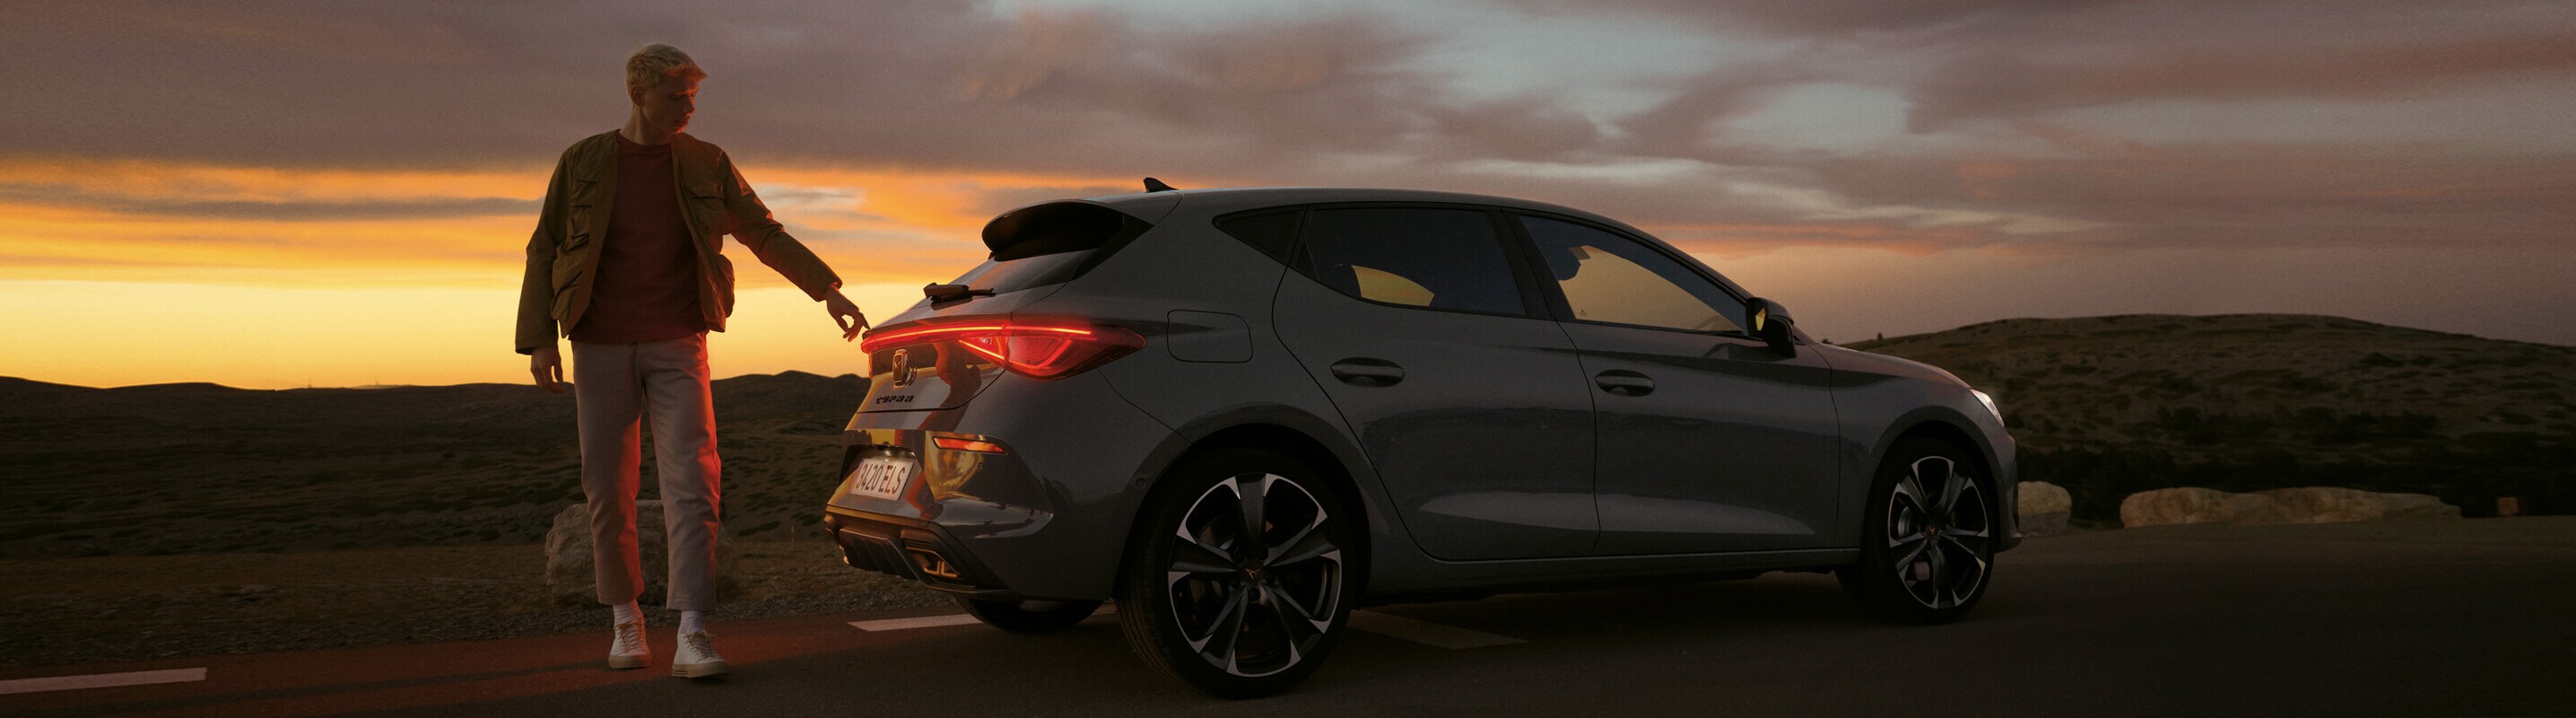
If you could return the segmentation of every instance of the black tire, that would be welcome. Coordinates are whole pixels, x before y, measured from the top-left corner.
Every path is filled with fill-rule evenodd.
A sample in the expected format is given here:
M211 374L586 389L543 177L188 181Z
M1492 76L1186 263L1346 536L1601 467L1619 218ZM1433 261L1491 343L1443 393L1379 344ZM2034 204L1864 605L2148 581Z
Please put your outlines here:
M1859 560L1836 571L1841 586L1872 610L1894 620L1921 625L1953 622L1973 608L1990 586L1995 550L2001 539L1991 477L1976 476L1975 466L1961 449L1943 441L1917 437L1897 441L1877 471L1867 499Z
M985 624L1008 632L1024 634L1039 634L1059 631L1077 624L1094 613L1103 602L1099 601L999 601L974 599L958 596L953 599L962 607Z
M1309 467L1281 453L1238 447L1194 457L1173 468L1143 509L1130 543L1132 555L1119 582L1120 621L1130 645L1149 667L1213 696L1239 699L1272 695L1291 689L1314 671L1347 631L1348 614L1356 597L1357 557L1343 554L1354 546L1357 516L1344 510L1333 490ZM1246 513L1260 514L1258 530L1247 530ZM1249 493L1233 490L1248 485L1265 489Z

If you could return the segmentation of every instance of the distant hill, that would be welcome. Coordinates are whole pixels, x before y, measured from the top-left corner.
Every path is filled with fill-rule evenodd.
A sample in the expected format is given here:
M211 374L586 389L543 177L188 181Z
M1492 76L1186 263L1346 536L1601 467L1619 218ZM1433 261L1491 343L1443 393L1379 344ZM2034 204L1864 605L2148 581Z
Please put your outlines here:
M2519 496L2530 513L2576 513L2576 348L2482 339L2328 317L2287 315L2133 316L2068 319L2016 319L1850 345L1939 365L1997 396L2023 449L2024 479L2058 482L2075 493L2077 519L2113 520L2120 498L2134 491L2185 484L2239 490L2318 484L2437 494L2475 515L2493 512L2495 496ZM0 377L0 504L0 558L539 542L553 515L581 497L572 398L514 384L255 391L193 383L97 389ZM716 380L727 529L757 539L813 531L842 454L837 436L865 390L861 377L790 373ZM642 494L656 496L648 434Z
M2314 315L2250 314L2209 316L2131 315L2062 319L2012 319L1847 346L1939 365L1996 397L2025 453L2024 478L2069 485L2078 498L2078 518L2112 519L2119 499L2134 490L2187 484L2242 490L2298 485L2334 485L2433 493L2461 506L2471 515L2492 514L2495 496L2520 496L2526 512L2576 513L2576 348L2473 337Z
M554 513L581 497L572 395L549 395L529 385L482 384L352 389L247 390L197 383L99 389L0 377L0 498L13 510L0 513L0 558L539 542ZM770 538L818 519L841 456L837 436L864 392L863 379L791 372L714 381L724 471L726 526L739 534ZM646 435L642 494L656 496L650 434Z

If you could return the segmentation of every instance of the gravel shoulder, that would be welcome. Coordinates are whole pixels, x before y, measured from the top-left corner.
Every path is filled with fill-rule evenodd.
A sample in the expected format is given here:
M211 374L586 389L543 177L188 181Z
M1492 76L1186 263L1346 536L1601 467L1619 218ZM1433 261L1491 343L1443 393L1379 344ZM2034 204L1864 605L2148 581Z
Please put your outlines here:
M338 551L0 560L0 622L11 650L0 653L0 666L25 667L121 661L164 657L265 652L548 635L606 630L606 611L596 606L563 607L546 598L541 545L392 548ZM738 574L743 594L717 608L715 620L949 605L947 597L898 579L844 567L827 541L743 542ZM651 625L669 625L676 616L647 605Z

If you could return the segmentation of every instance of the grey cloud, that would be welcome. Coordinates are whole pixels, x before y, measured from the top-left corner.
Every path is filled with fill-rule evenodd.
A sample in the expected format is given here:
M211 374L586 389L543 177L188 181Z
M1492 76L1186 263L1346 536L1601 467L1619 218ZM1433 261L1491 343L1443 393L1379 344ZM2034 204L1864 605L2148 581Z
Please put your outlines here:
M1510 0L1542 21L1552 13L1616 12L1796 45L1795 50L1674 83L1658 107L1608 120L1612 133L1545 96L1467 101L1409 63L1429 44L1419 24L1361 9L1285 22L1171 31L1110 11L1039 11L1008 18L963 3L783 1L733 4L720 11L654 3L101 3L27 8L0 32L0 57L27 86L0 115L0 156L140 157L278 166L541 169L566 143L624 121L618 61L643 41L667 41L692 51L710 71L694 131L733 150L755 180L769 163L1164 178L1185 187L1229 183L1404 186L1526 196L1598 211L1699 241L1896 242L1942 245L2225 243L2391 243L2434 236L2477 243L2541 246L2576 162L2561 156L2455 157L2438 148L2153 147L2111 136L2089 144L2045 136L2047 157L1962 132L1964 126L2043 127L2050 113L2158 98L2225 102L2293 97L2382 98L2503 78L2576 73L2565 3L2347 3L2328 11L2285 0L2155 3L1877 0L1863 3ZM1912 101L1914 138L1952 142L1859 156L1712 139L1711 124L1763 111L1783 89L1817 81L1893 88ZM263 216L527 210L480 200L449 206L209 205L198 210ZM980 201L992 212L1035 199L1129 190L1131 186L999 189ZM2012 233L2014 218L2050 218L2093 229ZM1969 184L1960 169L2009 166L2017 175ZM1990 222L1931 218L1939 212L1991 214ZM2335 164L2318 153L2376 157Z
M1774 66L1730 67L1701 84L1756 95L1761 86L1832 78L1898 85L1914 104L1913 128L1928 132L1960 120L2033 115L2058 110L2164 99L2386 98L2420 90L2515 77L2576 75L2576 6L2549 0L2473 0L2432 4L2399 0L2357 0L2326 5L2300 0L2184 0L2180 2L2121 3L2098 0L1868 0L1857 2L1634 0L1506 0L1541 14L1615 12L1698 25L1724 35L1802 42L1793 74Z
M2078 234L2084 243L2111 246L2377 246L2422 245L2563 248L2566 227L2576 214L2576 156L2453 157L2360 146L2249 147L2245 146L2151 147L2147 156L2067 159L1856 159L1824 163L1817 168L1823 187L1866 204L1902 204L1973 211L2024 213L2104 224Z
M1528 147L1574 147L1586 139L1559 109L1452 105L1432 79L1394 68L1421 44L1360 13L1206 32L1141 31L1117 13L1038 13L1007 19L961 2L743 3L715 12L634 4L224 3L181 5L112 3L37 9L35 21L0 28L0 58L33 84L0 119L0 155L171 158L278 165L441 167L540 165L570 141L624 121L618 62L642 41L667 41L689 50L710 70L694 131L746 155L768 159L960 169L1214 174L1264 164L1293 164L1326 152L1532 154Z

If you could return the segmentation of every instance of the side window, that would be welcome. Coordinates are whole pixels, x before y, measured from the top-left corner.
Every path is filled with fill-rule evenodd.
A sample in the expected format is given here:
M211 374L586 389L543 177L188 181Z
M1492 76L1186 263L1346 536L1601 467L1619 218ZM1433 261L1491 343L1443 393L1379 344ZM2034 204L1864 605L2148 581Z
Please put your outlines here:
M1294 210L1223 218L1217 224L1218 229L1286 264L1293 249L1295 234L1301 212Z
M1347 295L1376 302L1441 309L1512 315L1526 315L1525 299L1488 214L1480 211L1424 208L1354 208L1310 210L1303 234L1313 276L1321 283Z
M1635 240L1591 227L1553 219L1525 216L1520 218L1543 257L1550 276L1558 284L1576 320L1636 325L1695 331L1741 331L1735 319L1743 312L1742 304L1714 284L1676 260Z

